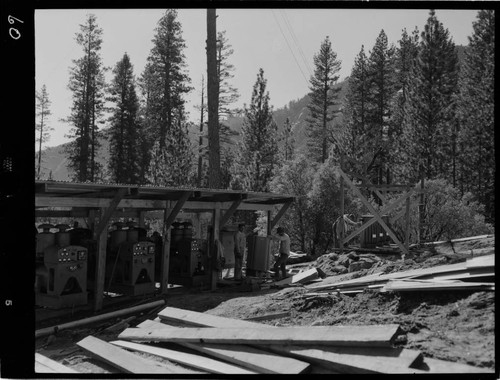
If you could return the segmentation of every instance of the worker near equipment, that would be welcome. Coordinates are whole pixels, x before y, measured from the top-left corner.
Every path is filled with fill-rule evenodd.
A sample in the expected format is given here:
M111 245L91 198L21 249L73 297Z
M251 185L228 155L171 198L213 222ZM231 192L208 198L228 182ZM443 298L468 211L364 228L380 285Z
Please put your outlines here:
M286 268L286 262L290 254L290 238L288 234L286 234L283 227L277 227L277 235L270 235L271 239L277 240L280 242L279 247L279 255L276 260L273 268L275 273L275 278L280 280L280 275L279 270L281 269L283 279L287 277Z
M234 252L235 260L234 279L239 281L242 277L242 269L246 243L246 237L244 231L245 224L241 223L238 226L238 230L234 236Z

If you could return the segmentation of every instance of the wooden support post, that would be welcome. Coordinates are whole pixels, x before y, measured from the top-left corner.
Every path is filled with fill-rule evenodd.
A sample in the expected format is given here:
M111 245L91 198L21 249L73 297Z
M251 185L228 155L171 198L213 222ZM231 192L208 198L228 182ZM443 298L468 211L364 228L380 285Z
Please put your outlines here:
M101 208L100 218L99 219L99 223L96 227L94 231L94 237L96 238L100 235L102 231L107 230L107 227L109 220L115 211L118 205L123 197L126 193L127 189L122 188L117 190L115 195L113 199L107 208Z
M111 217L115 211L117 206L125 194L127 190L122 188L117 190L115 195L108 208L101 208L99 222L94 231L94 237L97 241L97 249L96 272L94 291L95 303L95 311L101 310L103 305L103 297L105 277L106 256L108 224Z
M168 287L169 262L170 252L170 231L171 225L189 197L193 194L189 190L188 192L184 192L172 208L172 201L167 201L167 206L164 212L163 235L162 260L161 263L161 278L160 289L162 294L166 294Z
M424 173L422 167L421 169L421 185L420 187L421 189L419 206L418 229L418 242L416 243L420 244L421 241L423 236L423 223L425 207L424 202Z
M344 207L344 180L343 176L341 176L340 181L340 219L341 217L340 226L340 230L339 243L340 253L343 254L344 238L345 231L344 230L344 223L343 216L345 212Z
M405 247L408 252L409 252L409 242L410 222L410 197L406 197L405 217L406 217L405 222ZM408 186L407 190L409 193L410 189Z
M160 290L162 294L166 294L168 290L169 259L171 236L170 237L171 227L171 223L172 222L168 223L169 217L172 213L171 201L167 201L167 207L164 211L163 229L162 233L163 237L163 242L161 260L160 264L161 266L161 277Z
M139 214L138 223L139 227L143 228L147 227L145 225L145 211L141 210L140 212L139 210Z
M284 204L283 205L280 210L274 218L271 223L270 230L272 231L273 228L277 225L284 215L285 213L292 204L294 202L288 202Z
M215 207L213 213L213 232L211 237L210 246L211 251L212 249L211 258L211 289L212 291L216 290L217 281L218 277L218 272L216 266L218 252L217 251L216 241L219 240L220 230L221 206L220 202L216 202Z
M267 213L267 236L271 235L272 233L272 229L273 227L271 221L271 210L268 210Z
M94 289L94 310L97 311L101 310L103 306L103 298L105 275L106 252L107 248L107 229L103 229L97 239L97 244L96 251L97 256L96 261L96 269ZM102 210L100 214L104 214L104 210Z
M342 170L339 170L345 181L353 190L377 221L378 221L382 228L384 228L393 241L397 244L400 249L402 250L403 254L407 254L408 252L404 245L402 244L393 232L387 225L381 217L379 213L361 193L359 189L352 183ZM409 193L405 194L408 195Z
M235 212L237 210L243 199L244 198L240 198L240 199L234 201L232 205L230 207L224 214L221 218L220 223L220 228L221 228L227 223L230 218Z
M95 209L90 209L88 215L87 223L87 227L92 231L94 231L95 227L96 211Z

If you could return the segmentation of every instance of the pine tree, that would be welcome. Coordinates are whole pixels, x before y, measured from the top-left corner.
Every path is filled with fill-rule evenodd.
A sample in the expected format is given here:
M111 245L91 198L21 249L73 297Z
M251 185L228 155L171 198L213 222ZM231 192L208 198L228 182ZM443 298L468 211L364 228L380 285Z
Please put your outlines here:
M416 27L410 36L404 28L401 39L398 41L399 45L396 51L396 68L395 66L397 94L393 103L393 115L390 122L392 134L394 141L394 148L390 153L390 160L394 165L394 174L396 182L403 182L411 170L408 166L408 162L404 158L404 152L408 149L406 145L411 142L401 137L403 132L402 127L404 115L405 104L407 100L412 71L418 55L418 51L419 33Z
M42 143L47 142L50 137L50 133L54 128L48 124L48 119L51 114L50 108L51 102L50 102L46 87L47 86L43 85L41 91L36 93L36 115L37 119L36 128L36 140L35 140L38 144L38 159L36 179L41 179L41 169Z
M159 21L153 41L153 47L148 57L148 61L141 79L141 85L147 108L144 112L145 133L155 137L159 151L151 153L150 167L148 169L148 180L159 178L159 182L151 182L156 185L177 185L186 184L187 178L186 173L191 172L191 168L186 169L191 163L191 152L185 116L185 102L184 95L191 90L189 77L185 70L186 65L184 53L185 43L182 37L182 28L180 23L177 19L177 11L171 9L166 11L164 15ZM166 170L168 178L151 174L159 170ZM151 140L145 140L143 145L152 144ZM182 171L184 176L179 175Z
M377 158L371 173L369 173L374 183L383 184L385 175L385 183L390 183L391 179L389 156L390 149L393 145L393 138L394 134L390 127L390 122L392 115L392 106L396 91L396 79L394 74L395 66L395 49L393 45L389 46L386 33L382 30L378 36L368 62L369 82L369 97L367 117L367 148L372 151L378 152Z
M282 150L281 156L284 161L290 161L294 159L295 145L295 141L292 130L292 125L289 118L287 117L283 125L283 130L280 135L280 142L282 147L281 152Z
M226 31L218 32L217 45L217 71L219 86L219 108L218 113L220 118L222 119L232 115L232 110L230 106L238 100L240 96L237 89L230 82L234 77L234 65L229 62L229 59L234 52L231 45L230 45L226 36Z
M346 96L344 102L344 107L342 111L344 120L344 127L343 134L337 137L337 147L340 152L345 154L356 161L360 160L362 156L367 150L368 125L367 120L369 104L369 90L370 92L368 73L369 75L368 64L368 60L364 51L363 45L355 60L348 82L348 87Z
M98 139L98 123L100 123L104 108L104 73L106 69L102 66L102 62L99 53L102 42L102 29L98 27L95 15L87 15L86 23L80 26L81 32L76 34L76 41L83 48L84 56L79 59L73 61L74 65L70 72L70 81L68 87L73 93L73 104L71 114L67 119L73 126L68 136L75 139L68 145L66 152L70 162L69 167L74 171L73 178L81 182L94 181L100 176L101 164L96 161L97 151L100 145Z
M110 134L110 157L109 166L112 180L119 183L126 183L135 184L139 183L140 175L140 170L139 166L140 162L140 150L136 148L139 140L140 130L138 115L139 104L135 87L135 80L133 72L133 67L126 52L122 59L117 64L113 71L115 75L110 87L110 96L108 100L112 101L115 105L111 119Z
M188 137L187 124L179 121L184 120L182 115L175 118L182 124L177 125L167 137L166 142L167 149L161 147L158 139L154 144L151 153L151 158L146 179L148 182L157 186L165 186L169 187L182 186L191 186L196 178L192 162L192 148Z
M158 136L154 133L157 129L155 123L154 100L159 97L157 93L155 93L156 87L154 81L153 68L151 64L147 63L144 70L139 79L138 83L141 95L139 101L140 106L138 112L139 122L142 132L139 137L138 145L139 151L139 166L140 170L139 179L139 184L144 184L148 183L147 177L149 169L149 165L152 158L152 149Z
M437 176L449 176L450 156L450 133L453 120L453 99L457 87L458 59L454 44L449 36L449 32L437 18L432 9L421 37L417 62L411 75L412 79L405 108L404 133L407 140L413 142L406 153L408 159L413 161L412 178L414 182L419 178L422 171L427 178L433 178Z
M240 188L250 191L269 191L269 183L278 164L277 126L272 117L272 106L269 105L269 94L266 90L267 81L264 77L264 71L260 69L253 90L250 107L245 107L245 117L242 128L242 140L240 144L234 178L232 180L232 188Z
M460 77L460 91L458 103L458 111L460 123L460 129L458 138L461 172L459 180L462 192L470 191L485 207L486 214L490 220L494 220L495 210L495 173L494 114L495 98L494 94L495 50L495 14L493 10L482 10L477 13L477 18L473 25L473 34L469 39L469 43Z
M309 156L314 160L321 163L325 162L328 156L329 147L327 142L331 127L330 123L339 112L333 108L339 104L337 100L340 88L333 88L334 83L338 81L341 63L337 58L337 54L333 50L328 35L321 44L320 51L314 57L315 70L313 75L310 80L310 94L311 101L308 106L309 112L308 124L307 128L308 132L308 138L307 143Z
M183 95L191 91L189 75L185 72L186 63L183 51L186 46L182 34L182 28L180 23L177 19L177 10L170 9L166 11L164 15L159 21L153 41L153 47L147 60L147 65L143 76L148 85L148 106L151 113L151 125L153 129L149 131L159 138L159 148L165 148L167 138L178 121L175 117L183 113L185 101Z

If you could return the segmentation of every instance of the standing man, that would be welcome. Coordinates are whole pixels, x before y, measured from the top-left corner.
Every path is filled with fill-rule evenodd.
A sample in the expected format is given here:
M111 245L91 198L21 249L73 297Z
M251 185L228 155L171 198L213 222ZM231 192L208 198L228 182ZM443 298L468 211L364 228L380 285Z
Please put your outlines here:
M243 259L245 251L246 241L246 237L244 232L244 224L240 223L238 226L238 230L234 236L234 252L235 260L234 279L239 281L242 277L242 273Z
M279 257L277 257L276 261L273 268L275 273L275 277L278 281L280 279L280 275L279 271L281 268L283 278L287 278L286 267L286 261L289 256L290 252L290 237L285 232L283 227L277 227L277 235L271 235L271 238L280 242L279 249Z

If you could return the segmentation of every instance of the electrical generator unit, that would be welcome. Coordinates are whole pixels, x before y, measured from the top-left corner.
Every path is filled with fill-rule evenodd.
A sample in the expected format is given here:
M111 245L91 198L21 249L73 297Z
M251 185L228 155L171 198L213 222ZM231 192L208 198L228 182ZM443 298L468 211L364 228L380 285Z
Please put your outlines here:
M252 276L258 276L269 271L270 267L271 245L271 240L269 237L259 236L252 236L247 239L248 245L247 264L246 274Z
M36 270L35 293L35 301L36 305L50 308L57 309L87 304L87 267L88 251L85 247L74 245L70 245L69 234L66 230L68 225L57 225L60 231L54 234L54 244L43 249L43 262L38 262ZM44 245L50 238L43 237L42 239L45 243L39 243Z
M155 291L154 273L155 263L155 243L144 241L139 242L129 241L124 241L108 252L106 264L106 277L105 290L109 291L133 296L154 293Z
M188 287L195 287L208 288L210 281L208 267L208 247L207 240L203 239L193 239L192 224L187 222L172 224L169 266L169 282L175 284L182 285Z

